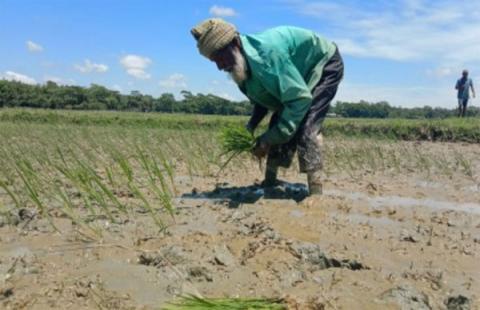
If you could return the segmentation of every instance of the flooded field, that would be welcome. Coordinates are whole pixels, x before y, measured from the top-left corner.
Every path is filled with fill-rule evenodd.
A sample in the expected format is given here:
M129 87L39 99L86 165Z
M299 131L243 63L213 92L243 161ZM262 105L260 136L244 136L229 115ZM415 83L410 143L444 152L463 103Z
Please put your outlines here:
M305 176L297 173L295 167L281 172L283 183L273 188L260 188L262 173L257 163L248 157L237 158L217 177L220 160L214 134L207 132L183 132L113 127L67 127L3 124L2 169L3 186L0 190L0 305L6 309L158 309L182 296L191 294L204 297L282 298L290 309L478 309L480 301L480 148L478 144L386 141L367 139L325 139L325 194L321 197L306 197ZM155 175L154 163L157 158L159 169Z

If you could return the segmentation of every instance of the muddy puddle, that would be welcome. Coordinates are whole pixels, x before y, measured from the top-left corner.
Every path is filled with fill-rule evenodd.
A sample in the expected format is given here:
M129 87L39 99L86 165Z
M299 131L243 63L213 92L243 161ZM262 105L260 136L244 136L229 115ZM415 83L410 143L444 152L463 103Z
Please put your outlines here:
M412 197L394 196L370 196L364 193L354 192L344 192L336 190L326 191L326 195L344 197L354 201L364 202L368 203L371 207L376 208L396 206L409 208L416 207L424 207L433 210L449 210L459 212L471 213L476 215L480 214L480 203L465 203L449 201L444 201L427 198L420 199Z
M246 186L232 186L227 183L217 184L212 191L199 192L195 190L190 193L183 194L180 198L191 199L210 199L214 201L230 201L232 205L245 203L252 204L256 202L260 199L276 199L280 200L291 199L297 202L304 200L308 195L308 189L304 184L298 183L292 183L281 181L278 185L270 187L263 187L259 184L257 184Z

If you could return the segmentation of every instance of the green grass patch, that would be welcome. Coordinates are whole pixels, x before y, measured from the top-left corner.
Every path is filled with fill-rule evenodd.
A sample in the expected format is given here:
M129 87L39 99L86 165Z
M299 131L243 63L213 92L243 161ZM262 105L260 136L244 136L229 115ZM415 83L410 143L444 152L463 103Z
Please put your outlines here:
M183 297L178 301L171 304L163 308L163 310L227 310L225 309L234 310L248 310L252 309L273 310L285 310L287 308L283 301L278 299L253 299L231 298L201 298L193 296L186 297Z
M327 119L325 123L324 130L325 135L336 135L358 137L382 138L411 141L429 141L452 142L459 142L480 143L480 118L448 118L450 119L418 120L396 119Z

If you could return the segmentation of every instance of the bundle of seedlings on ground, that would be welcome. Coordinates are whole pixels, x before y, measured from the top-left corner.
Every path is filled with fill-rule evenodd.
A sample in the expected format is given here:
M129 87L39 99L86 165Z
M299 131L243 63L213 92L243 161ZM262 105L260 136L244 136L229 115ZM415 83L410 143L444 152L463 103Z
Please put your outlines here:
M278 299L252 299L230 298L225 298L211 299L192 296L186 296L188 297L183 297L178 301L162 309L165 310L189 310L193 309L198 310L226 309L237 310L257 309L272 310L285 310L287 308L283 301Z
M237 156L243 153L250 152L254 149L256 143L256 139L253 134L243 127L226 127L220 134L220 143L222 150L221 156L227 156L227 161L220 167L219 173L223 170L230 161Z

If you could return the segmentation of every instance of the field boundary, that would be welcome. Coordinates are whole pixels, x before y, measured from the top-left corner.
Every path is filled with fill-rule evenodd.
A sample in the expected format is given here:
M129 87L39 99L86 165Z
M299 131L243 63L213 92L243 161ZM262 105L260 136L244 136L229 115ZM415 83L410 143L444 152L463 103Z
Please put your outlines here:
M81 125L92 126L124 126L169 129L215 130L230 126L243 126L248 121L248 116L231 116L184 114L125 112L101 111L67 111L32 109L20 109L2 108L0 112L0 122L23 122L28 123ZM480 143L480 118L421 119L416 120L404 119L393 119L327 118L324 123L324 135L336 135L358 137L364 137L413 141L465 142L470 143Z

